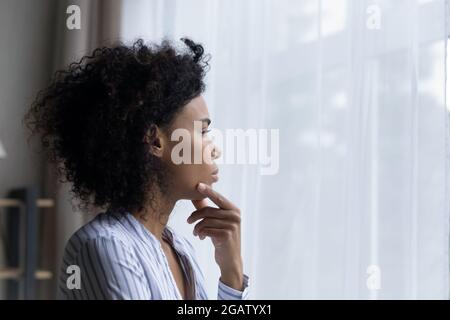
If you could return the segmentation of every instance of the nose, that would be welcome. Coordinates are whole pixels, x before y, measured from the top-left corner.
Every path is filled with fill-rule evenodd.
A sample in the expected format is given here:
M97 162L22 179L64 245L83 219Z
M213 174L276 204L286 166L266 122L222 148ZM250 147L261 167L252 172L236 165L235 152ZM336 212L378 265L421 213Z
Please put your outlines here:
M214 144L214 149L213 147L211 155L213 160L217 159L221 156L221 152L219 148L215 145Z

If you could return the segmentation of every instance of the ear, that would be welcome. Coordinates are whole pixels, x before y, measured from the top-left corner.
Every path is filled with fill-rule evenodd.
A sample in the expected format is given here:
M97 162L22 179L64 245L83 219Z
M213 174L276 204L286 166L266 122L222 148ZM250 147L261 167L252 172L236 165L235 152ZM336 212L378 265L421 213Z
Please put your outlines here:
M161 158L163 155L165 144L164 134L160 128L155 125L152 125L147 132L147 133L144 137L144 142L148 144L150 152L155 156Z

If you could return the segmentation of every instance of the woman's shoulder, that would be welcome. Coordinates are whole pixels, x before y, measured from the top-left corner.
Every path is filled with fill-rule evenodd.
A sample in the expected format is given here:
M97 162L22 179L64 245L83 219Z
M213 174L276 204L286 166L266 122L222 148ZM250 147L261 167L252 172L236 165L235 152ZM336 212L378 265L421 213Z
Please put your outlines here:
M111 216L107 213L103 212L94 217L93 219L74 232L68 241L67 247L77 250L82 247L89 244L101 241L104 242L111 242L118 243L125 247L129 245L130 238L120 221L114 217Z

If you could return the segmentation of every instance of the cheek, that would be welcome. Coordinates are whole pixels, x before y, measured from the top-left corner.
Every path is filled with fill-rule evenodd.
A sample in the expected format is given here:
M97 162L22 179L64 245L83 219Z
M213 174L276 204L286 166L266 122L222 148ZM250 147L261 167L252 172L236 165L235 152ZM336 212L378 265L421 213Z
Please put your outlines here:
M211 140L204 138L201 134L197 134L191 141L191 153L190 157L191 159L191 163L201 167L205 165L207 166L213 163L212 155L212 151L214 147L214 145Z
M205 179L208 178L209 166L205 163L201 163L203 164L196 164L184 165L184 168L182 168L183 174L185 180L189 181L189 184L194 185L198 184L200 182L205 182Z
M199 182L204 182L208 177L209 169L206 164L202 163L203 164L188 164L174 165L172 172L173 172L173 179L175 186L183 188L183 189L188 188L195 188Z
M207 166L211 166L213 163L212 152L214 148L214 144L210 141L203 141L202 146L201 144L202 156L202 164Z
M201 182L209 184L209 180L207 172L209 172L205 169L203 164L184 164L175 167L174 170L174 174L172 180L174 191L183 199L203 199L202 195L196 190L197 185Z
M211 153L213 144L208 141L198 137L198 139L192 139L194 140L191 144L191 163L185 163L177 165L170 158L169 154L165 157L167 162L169 162L171 181L175 189L186 198L192 198L197 194L195 189L199 182L210 184L212 183L211 170L212 162ZM200 163L194 163L195 159L200 159ZM194 155L196 151L198 155Z

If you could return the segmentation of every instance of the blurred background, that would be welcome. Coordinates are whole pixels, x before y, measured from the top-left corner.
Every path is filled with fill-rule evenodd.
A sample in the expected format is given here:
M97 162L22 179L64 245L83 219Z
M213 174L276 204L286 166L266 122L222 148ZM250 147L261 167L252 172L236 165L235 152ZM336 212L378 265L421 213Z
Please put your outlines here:
M202 43L212 56L205 97L213 120L213 127L220 129L279 129L279 171L273 175L261 175L258 164L220 165L221 179L216 188L242 209L244 269L251 278L251 299L449 299L449 109L446 103L447 38L450 34L448 4L446 0L84 0L0 0L0 299L55 299L56 279L65 243L72 233L93 216L75 210L71 202L70 185L58 182L54 169L44 158L36 141L27 142L27 134L21 120L39 90L47 85L52 74L96 48L119 40L129 44L140 37L149 42L160 42L164 37L176 41L185 36ZM169 223L193 242L204 272L210 297L216 298L219 271L214 261L212 242L195 239L185 220L194 209L190 203L179 202Z

